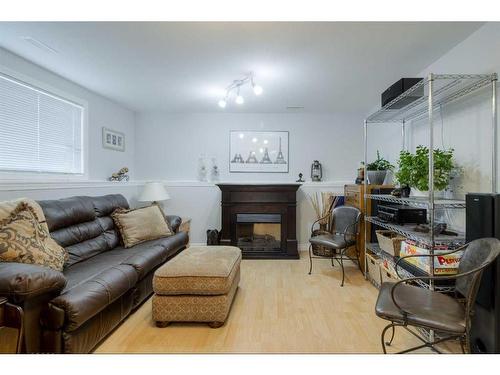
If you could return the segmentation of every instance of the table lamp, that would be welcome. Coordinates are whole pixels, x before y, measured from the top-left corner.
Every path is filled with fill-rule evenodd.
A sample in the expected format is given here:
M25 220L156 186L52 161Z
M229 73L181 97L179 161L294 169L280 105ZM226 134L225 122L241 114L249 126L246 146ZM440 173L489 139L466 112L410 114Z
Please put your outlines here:
M162 201L169 200L170 197L163 184L159 182L149 182L145 184L145 185L138 199L139 202L152 202L152 204L157 204L157 202Z

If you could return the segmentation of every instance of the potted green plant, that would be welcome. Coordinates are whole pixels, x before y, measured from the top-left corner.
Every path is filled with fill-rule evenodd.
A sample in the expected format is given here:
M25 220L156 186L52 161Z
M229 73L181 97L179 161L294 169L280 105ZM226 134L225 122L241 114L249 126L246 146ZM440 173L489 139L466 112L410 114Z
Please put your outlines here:
M377 159L371 163L367 164L366 168L367 172L368 183L376 185L382 185L385 179L387 171L392 169L395 167L389 162L385 158L381 157L379 152L377 149Z
M402 188L406 186L414 189L415 195L424 195L428 194L429 186L429 149L422 145L418 145L414 154L402 149L398 162L398 170L395 174L396 179ZM444 150L438 149L434 149L433 153L434 157L434 187L435 191L443 191L448 187L450 180L451 174L454 168L453 159L453 149Z

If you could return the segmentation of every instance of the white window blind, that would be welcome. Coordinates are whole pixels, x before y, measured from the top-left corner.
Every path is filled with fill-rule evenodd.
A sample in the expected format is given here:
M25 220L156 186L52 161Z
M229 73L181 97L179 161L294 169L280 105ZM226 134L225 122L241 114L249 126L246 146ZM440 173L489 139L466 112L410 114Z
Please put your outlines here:
M0 74L0 170L7 171L54 173L65 174L83 174L83 152L82 148L83 132L83 107L68 100L7 76Z

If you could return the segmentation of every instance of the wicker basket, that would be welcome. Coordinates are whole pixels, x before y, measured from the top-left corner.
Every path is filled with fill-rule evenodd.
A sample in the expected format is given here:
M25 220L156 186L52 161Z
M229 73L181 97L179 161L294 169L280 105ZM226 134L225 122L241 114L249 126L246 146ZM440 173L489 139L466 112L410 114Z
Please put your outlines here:
M388 230L376 230L376 234L379 245L382 250L389 254L395 256L399 256L401 246L401 242L405 240L405 238L398 234Z
M380 288L381 282L381 272L380 259L377 255L366 252L366 259L368 278L377 288Z
M335 249L329 248L324 246L316 245L312 244L314 245L311 245L312 249L312 252L314 256L327 257L333 257L336 253ZM313 238L315 236L327 234L327 235L331 234L330 232L320 229L316 230L314 230L312 234Z

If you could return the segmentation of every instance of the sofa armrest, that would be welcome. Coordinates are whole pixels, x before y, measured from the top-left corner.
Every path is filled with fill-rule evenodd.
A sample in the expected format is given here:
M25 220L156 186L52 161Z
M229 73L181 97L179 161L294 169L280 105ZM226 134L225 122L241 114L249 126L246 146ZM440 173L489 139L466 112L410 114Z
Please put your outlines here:
M0 264L0 296L4 296L15 303L20 303L44 294L60 292L65 286L67 281L63 273L50 268L37 265L8 262Z
M177 233L181 224L182 220L179 216L173 215L165 215L166 220L171 230L175 233Z

